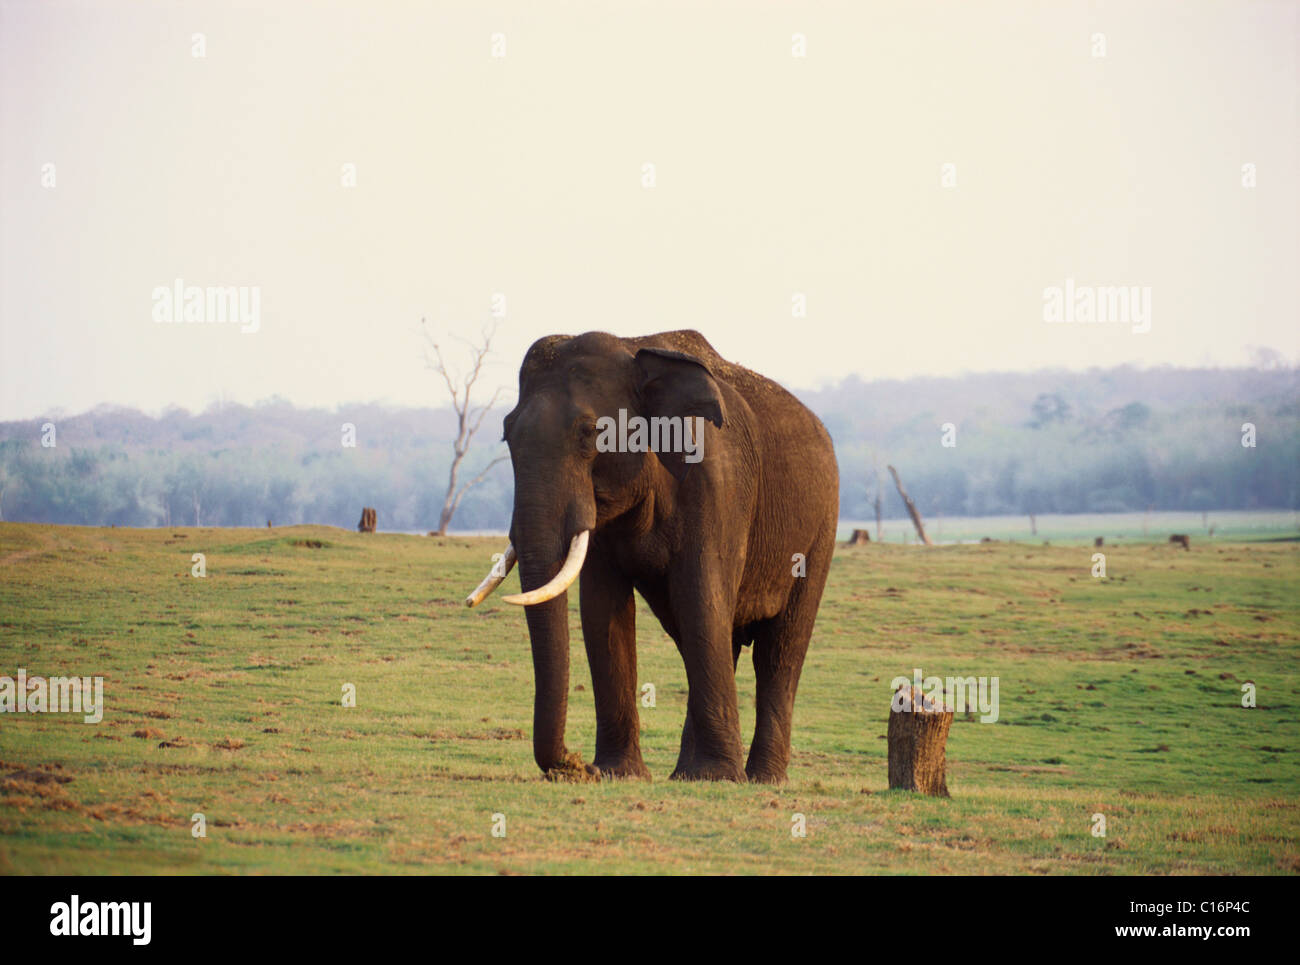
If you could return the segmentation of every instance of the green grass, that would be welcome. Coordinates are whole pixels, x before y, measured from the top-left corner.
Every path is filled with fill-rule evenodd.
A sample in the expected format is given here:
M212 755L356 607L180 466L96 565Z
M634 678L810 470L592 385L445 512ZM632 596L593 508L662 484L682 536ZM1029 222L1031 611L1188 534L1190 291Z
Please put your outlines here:
M1294 873L1300 869L1300 703L1297 672L1300 544L1193 539L1191 553L1157 542L1106 547L1108 580L1091 578L1093 547L998 543L930 548L878 545L838 551L800 689L789 783L781 787L669 783L685 709L686 677L678 653L646 609L639 611L641 680L657 685L657 707L642 710L642 748L656 781L561 784L542 780L531 756L532 673L523 614L493 598L473 612L461 604L502 545L496 540L363 535L328 528L128 530L0 524L0 673L103 675L107 710L98 726L71 715L0 715L0 872L17 873L737 872L742 873ZM887 790L885 734L891 677L925 674L999 676L1000 721L986 725L958 715L948 740L948 801ZM591 687L577 622L575 592L568 744L589 760L595 742ZM739 669L743 736L752 732L754 676L746 654ZM5 778L22 769L71 778L66 782ZM1258 708L1240 707L1243 681L1258 685ZM206 553L207 578L189 576L194 552ZM208 837L191 837L192 813L206 814ZM342 684L356 684L358 707L341 707ZM807 837L791 837L793 813L807 815ZM1091 835L1093 813L1107 816L1106 838ZM493 813L505 814L507 836L492 837Z
M1043 514L1036 516L1034 533L1028 515L967 517L926 514L924 524L933 542L979 541L984 538L1036 544L1092 544L1095 537L1102 537L1107 544L1167 541L1171 533L1189 534L1194 545L1242 541L1300 539L1300 513L1282 510L1230 510L1205 512L1176 511L1088 514ZM883 521L883 541L887 543L915 542L915 533L909 518ZM840 521L839 538L845 540L854 528L865 528L876 539L875 521Z

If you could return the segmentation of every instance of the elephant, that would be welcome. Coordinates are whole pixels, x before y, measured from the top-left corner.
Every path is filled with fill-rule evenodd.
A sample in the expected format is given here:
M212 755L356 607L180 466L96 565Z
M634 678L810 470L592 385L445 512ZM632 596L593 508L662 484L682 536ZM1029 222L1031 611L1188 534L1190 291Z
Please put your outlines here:
M498 586L517 561L523 591L503 599L525 607L535 678L533 746L535 762L547 776L650 778L640 750L634 590L639 593L679 649L688 679L687 711L673 779L779 782L786 780L796 691L835 545L838 510L838 470L831 438L817 417L779 384L720 357L702 334L685 330L628 338L601 332L543 337L530 346L520 367L518 404L502 420L515 478L509 549L465 603L474 607ZM591 671L597 725L594 758L589 765L564 745L569 679L568 587L578 578L581 624ZM751 645L757 692L756 723L747 760L743 760L735 672L741 649ZM660 429L658 446L646 445L645 424Z

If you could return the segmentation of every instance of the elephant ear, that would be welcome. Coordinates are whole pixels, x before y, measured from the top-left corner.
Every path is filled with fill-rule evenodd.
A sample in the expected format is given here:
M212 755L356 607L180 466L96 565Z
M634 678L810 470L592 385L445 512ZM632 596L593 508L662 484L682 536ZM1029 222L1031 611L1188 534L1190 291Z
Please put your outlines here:
M641 348L634 357L640 376L639 392L642 412L648 418L661 417L704 418L720 429L726 424L726 414L719 386L706 364L700 359L685 353L660 348ZM661 452L656 454L667 469L681 482L694 464L685 461L683 452Z

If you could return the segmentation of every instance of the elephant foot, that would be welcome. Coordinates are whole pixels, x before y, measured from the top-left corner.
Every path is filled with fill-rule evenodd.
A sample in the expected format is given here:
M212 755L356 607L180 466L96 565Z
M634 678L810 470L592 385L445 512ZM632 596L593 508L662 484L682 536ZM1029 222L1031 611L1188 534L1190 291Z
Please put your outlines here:
M751 764L745 769L749 782L769 784L782 784L786 782L786 771L784 767L778 768L774 766L768 767Z
M609 758L597 758L595 763L591 765L602 778L651 780L651 773L639 756L633 757Z
M748 781L745 772L738 762L723 760L703 760L697 759L689 762L679 762L676 768L670 776L670 780L703 781L731 781L741 783Z
M750 781L755 783L780 784L786 781L788 764L791 752L788 744L783 745L776 741L763 740L756 735L755 743L751 747L746 767L746 772Z

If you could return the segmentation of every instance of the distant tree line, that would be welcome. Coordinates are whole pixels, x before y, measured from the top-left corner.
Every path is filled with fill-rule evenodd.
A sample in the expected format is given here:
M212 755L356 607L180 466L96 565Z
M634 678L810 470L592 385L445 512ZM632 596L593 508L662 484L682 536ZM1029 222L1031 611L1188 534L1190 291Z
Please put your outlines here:
M300 410L280 401L252 407L226 405L194 415L174 409L155 419L134 410L102 407L80 416L0 424L0 518L49 523L134 526L255 526L315 523L355 528L364 505L376 507L380 529L418 531L436 528L444 500L454 430L449 410L397 409L363 405L344 411ZM482 484L466 493L455 519L460 529L501 529L511 506L512 479L508 464L495 467ZM465 459L468 471L479 472L501 448L499 428ZM45 422L55 425L55 446L42 447L40 429Z
M841 475L841 517L869 520L878 491L890 519L905 515L884 467L896 465L918 507L926 516L1259 508L1300 509L1300 397L1295 369L1191 370L1122 368L1081 373L1049 372L867 382L851 378L833 387L799 394L823 419L835 440ZM458 425L453 410L357 406L305 411L276 399L256 406L215 406L197 415L173 408L156 417L128 409L101 407L82 415L0 423L0 519L53 523L134 526L256 526L313 523L355 527L363 505L377 508L380 530L428 531L438 527ZM506 529L511 514L512 480L509 462L491 467L483 483L466 493L455 518L455 530ZM476 475L503 452L496 413L463 470ZM55 425L54 447L42 446L42 426ZM1254 447L1242 446L1246 423L1254 425Z
M887 463L898 466L919 509L927 516L1121 512L1146 510L1291 509L1300 507L1300 387L1295 370L1137 370L1127 368L1086 373L983 376L898 383L846 383L806 399L826 422L836 443L841 472L841 517L871 519L878 490L887 517L903 517L905 510L884 470Z

